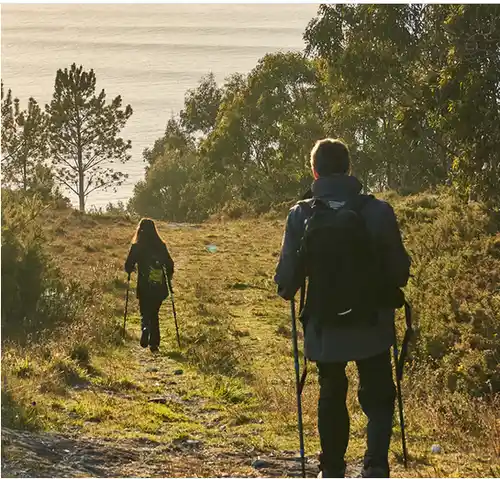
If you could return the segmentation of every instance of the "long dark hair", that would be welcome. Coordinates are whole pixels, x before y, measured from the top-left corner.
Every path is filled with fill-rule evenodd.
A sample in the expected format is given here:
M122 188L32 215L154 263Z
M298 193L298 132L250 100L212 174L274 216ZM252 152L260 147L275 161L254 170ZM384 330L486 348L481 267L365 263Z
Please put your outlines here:
M156 246L160 245L164 243L162 239L158 233L156 226L153 220L149 218L143 218L139 223L133 238L132 241L133 244L137 244L145 246Z

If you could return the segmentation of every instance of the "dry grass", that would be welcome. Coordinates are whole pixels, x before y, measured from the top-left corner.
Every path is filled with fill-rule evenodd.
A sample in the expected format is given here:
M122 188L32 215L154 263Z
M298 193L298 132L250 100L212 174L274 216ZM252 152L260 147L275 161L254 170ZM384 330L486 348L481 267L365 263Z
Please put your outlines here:
M270 451L297 449L293 360L289 335L288 305L276 296L273 275L282 233L283 219L256 219L177 227L162 223L157 226L168 245L176 266L174 281L176 305L184 347L182 351L177 350L170 304L166 303L161 309L162 353L156 357L137 346L139 326L138 307L133 294L129 308L129 340L123 345L111 345L103 339L91 345L84 326L75 327L42 346L22 350L13 345L4 345L2 367L3 390L14 405L22 405L25 416L22 425L99 437L144 437L167 443L186 437L202 440L205 444L239 451L253 448ZM405 382L408 439L411 461L409 471L402 468L398 426L391 447L392 475L402 477L469 477L496 476L500 473L499 452L499 408L485 400L480 401L434 389L426 390L427 372L415 370ZM121 325L126 282L123 265L135 224L126 219L83 216L74 212L46 213L45 230L50 240L48 246L55 260L67 276L98 287L101 292L95 299L109 320ZM313 365L304 395L304 414L307 453L314 455L319 449L316 420L317 385ZM349 367L350 378L349 405L352 415L352 437L348 454L350 459L359 459L363 454L365 421L356 400L356 376L354 368ZM439 442L445 453L431 456L430 446ZM166 398L165 405L147 401L158 396ZM216 244L217 252L211 253L205 248L209 244Z

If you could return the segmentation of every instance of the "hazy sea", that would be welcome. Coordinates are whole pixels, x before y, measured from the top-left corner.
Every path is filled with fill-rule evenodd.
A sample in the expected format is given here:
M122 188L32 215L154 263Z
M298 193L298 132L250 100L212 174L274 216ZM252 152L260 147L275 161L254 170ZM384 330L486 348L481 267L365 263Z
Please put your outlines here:
M75 4L3 4L1 8L1 75L6 88L11 88L24 108L30 95L43 105L51 100L56 69L68 67L74 62L96 71L98 91L104 87L109 99L120 94L125 104L131 104L134 112L123 132L124 138L132 140L132 160L119 168L130 175L128 181L115 192L97 192L89 198L88 205L103 206L109 202L126 201L132 195L133 185L144 175L143 149L151 145L163 133L167 120L182 108L185 91L195 87L203 75L212 71L220 84L232 72L248 73L256 64L257 60L267 53L279 51L302 50L304 46L302 35L307 24L317 11L316 4Z

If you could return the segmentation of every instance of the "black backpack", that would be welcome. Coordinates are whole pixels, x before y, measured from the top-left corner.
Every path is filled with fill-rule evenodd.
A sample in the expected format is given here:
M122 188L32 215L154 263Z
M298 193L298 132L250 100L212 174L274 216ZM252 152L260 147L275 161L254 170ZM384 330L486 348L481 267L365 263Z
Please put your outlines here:
M376 315L377 289L376 285L379 269L376 249L370 236L361 212L365 205L375 197L369 195L358 195L344 204L317 198L302 203L309 211L299 253L303 275L308 278L308 289L304 312L306 316L310 313L322 321L334 322L339 325L363 321L372 321Z

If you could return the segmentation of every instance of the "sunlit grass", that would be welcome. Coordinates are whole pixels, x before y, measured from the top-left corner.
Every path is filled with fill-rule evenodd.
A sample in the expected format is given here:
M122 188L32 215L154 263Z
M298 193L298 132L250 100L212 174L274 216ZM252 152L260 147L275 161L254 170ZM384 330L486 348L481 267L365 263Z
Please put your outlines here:
M168 246L176 265L174 280L175 297L183 349L178 351L170 302L166 300L161 310L161 353L155 357L138 346L139 320L132 277L126 344L121 344L120 333L113 338L98 337L102 322L112 322L120 332L126 285L123 265L135 225L125 220L83 216L65 211L47 214L45 228L50 240L47 245L65 274L86 284L98 284L102 295L96 297L102 316L93 316L51 338L42 346L33 344L21 349L13 344L4 344L2 361L3 393L8 408L1 412L14 426L57 431L77 431L82 435L114 438L147 437L166 444L180 438L202 439L207 446L238 450L254 447L262 451L298 450L294 380L288 305L276 296L273 276L282 234L283 218L207 223L197 227L173 228L161 222L158 227ZM391 450L392 475L418 477L487 476L499 470L499 406L441 390L428 380L428 372L415 367L403 382L411 469L404 470L401 463L400 433L397 420ZM364 451L364 429L366 422L357 402L355 367L348 367L350 384L348 403L352 417L348 459L359 461ZM320 450L316 427L317 387L315 368L312 364L303 399L307 454L313 456ZM432 455L429 449L434 442L443 446L444 455ZM419 208L429 208L434 200L419 200ZM211 253L205 248L208 243L217 245L217 252Z

